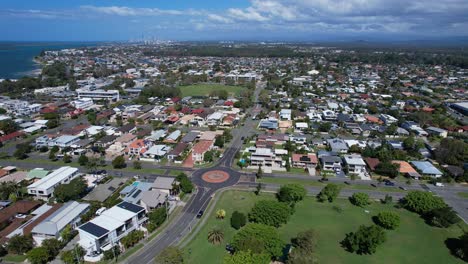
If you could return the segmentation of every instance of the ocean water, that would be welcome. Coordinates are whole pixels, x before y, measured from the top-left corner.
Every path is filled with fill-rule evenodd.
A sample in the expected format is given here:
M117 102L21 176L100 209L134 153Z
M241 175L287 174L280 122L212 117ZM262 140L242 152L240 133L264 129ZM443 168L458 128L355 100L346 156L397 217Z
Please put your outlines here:
M26 75L31 75L33 71L39 69L39 66L33 62L33 58L41 53L42 50L58 50L70 48L89 47L98 45L100 43L92 42L0 42L0 79L16 79Z

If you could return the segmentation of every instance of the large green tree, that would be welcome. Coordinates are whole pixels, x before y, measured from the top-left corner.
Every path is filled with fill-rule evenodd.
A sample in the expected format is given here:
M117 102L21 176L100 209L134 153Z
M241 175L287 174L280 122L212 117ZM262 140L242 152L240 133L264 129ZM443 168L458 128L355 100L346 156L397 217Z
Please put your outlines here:
M277 194L277 197L279 201L287 203L295 203L304 199L307 193L306 189L302 186L298 184L287 184L282 186Z
M400 216L395 212L389 211L385 211L377 214L374 218L375 223L384 228L392 230L397 228L399 226L400 222Z
M358 254L372 254L376 252L378 246L386 241L386 235L384 230L380 227L375 225L369 226L360 226L356 232L351 232L347 234L345 238L342 242L342 244L347 250L351 252L355 252Z
M360 207L364 207L370 204L370 198L368 194L367 193L357 192L358 193L354 193L349 199L352 204Z
M256 254L251 251L252 250L249 250L245 251L239 251L232 255L226 255L223 261L223 264L268 264L272 261L271 260L270 256L267 254Z
M252 252L258 254L267 253L270 257L279 258L282 254L282 250L284 245L280 237L278 231L274 227L261 224L253 223L249 223L238 231L234 236L231 244L236 251L236 252L241 251L252 250Z
M409 191L405 197L401 200L402 205L409 210L421 214L425 214L434 209L446 207L445 203L441 197L434 196L431 192L420 191L416 190L417 191Z
M80 177L77 177L69 182L68 184L62 184L56 187L54 191L54 196L58 202L66 202L72 200L76 200L80 198L85 194L87 189L87 185L84 179Z
M237 230L246 225L247 219L246 215L240 212L236 211L234 211L232 215L230 220L231 224L232 227Z
M31 264L45 264L49 261L50 257L49 253L47 249L41 246L42 247L37 247L30 250L27 254L27 258Z
M14 235L16 236L11 237L7 245L7 249L10 254L16 254L20 255L25 253L32 249L33 247L33 240L31 236L18 235Z
M126 167L125 158L121 155L122 156L117 156L112 162L113 168L117 169L121 169Z
M257 202L254 206L249 214L249 220L252 222L278 227L287 222L293 210L286 204L281 202L269 200L263 200Z
M440 227L447 228L454 224L459 223L461 220L455 211L450 207L446 206L447 207L440 208L436 208L430 211L424 215L424 217L428 223L434 226Z
M338 185L334 184L327 184L321 191L318 195L317 198L320 202L324 202L326 201L333 202L338 196L340 191L340 187Z
M180 264L184 263L183 252L179 249L178 248L173 246L169 246L164 249L155 260L155 264Z

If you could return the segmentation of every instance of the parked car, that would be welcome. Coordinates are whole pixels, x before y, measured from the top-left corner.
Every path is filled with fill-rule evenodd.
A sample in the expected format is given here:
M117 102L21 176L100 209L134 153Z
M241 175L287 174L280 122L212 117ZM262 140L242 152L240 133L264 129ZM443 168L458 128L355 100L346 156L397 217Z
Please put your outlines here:
M435 186L440 187L444 187L444 184L439 182L437 182L436 181Z

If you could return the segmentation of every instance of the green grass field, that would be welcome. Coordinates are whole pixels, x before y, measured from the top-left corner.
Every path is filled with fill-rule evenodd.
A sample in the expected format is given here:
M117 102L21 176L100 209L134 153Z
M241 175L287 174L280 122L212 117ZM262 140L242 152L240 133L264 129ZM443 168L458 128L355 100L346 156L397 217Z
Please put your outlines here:
M236 86L230 86L219 84L197 84L195 85L183 86L179 86L180 91L181 89L182 95L183 97L188 96L207 96L209 95L211 91L218 90L226 90L231 96L235 96L239 95L242 90L247 88Z
M468 198L468 192L458 192L457 195L462 198Z
M279 228L279 233L286 244L299 232L308 229L313 229L317 232L318 242L316 257L320 263L441 263L464 263L450 254L444 243L445 239L459 236L465 226L454 226L448 229L441 229L428 226L419 216L404 209L397 209L390 205L375 203L366 208L370 213L366 213L364 209L351 205L348 200L341 199L332 204L316 202L315 198L309 197L297 204L295 212L287 224ZM230 225L230 219L232 212L236 210L247 213L256 201L263 199L274 199L273 194L262 194L256 197L252 192L234 191L226 191L219 199L211 215L206 215L209 219L190 243L184 249L186 263L221 263L226 253L224 247L232 238L236 231ZM372 216L383 210L397 211L401 217L401 226L396 230L387 232L387 241L379 247L375 255L359 255L345 251L340 245L340 241L344 238L346 233L354 231L361 225L370 225ZM224 242L216 247L207 242L207 233L215 227L221 228L224 232L225 236ZM225 209L227 214L225 220L219 220L214 217L217 209ZM332 208L339 205L342 209L341 214Z
M293 183L305 186L311 186L324 187L327 183L322 183L315 180L300 179L290 178L292 179L282 178L262 177L258 182L284 185L285 184ZM342 188L348 189L363 190L376 190L390 192L405 192L398 188L393 187L389 187L382 184L382 185L377 187L373 187L369 185L356 184L352 184L352 180L350 185L339 183L335 183Z

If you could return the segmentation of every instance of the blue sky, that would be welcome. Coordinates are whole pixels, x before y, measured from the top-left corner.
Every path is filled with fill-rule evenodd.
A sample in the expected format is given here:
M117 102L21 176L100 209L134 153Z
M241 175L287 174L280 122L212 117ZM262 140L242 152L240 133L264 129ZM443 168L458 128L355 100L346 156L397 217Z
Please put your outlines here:
M72 41L120 40L124 41L143 37L170 40L327 40L364 39L391 39L402 40L406 39L441 38L456 36L468 36L468 0L264 0L197 0L58 0L0 0L0 40L43 41L53 40Z

